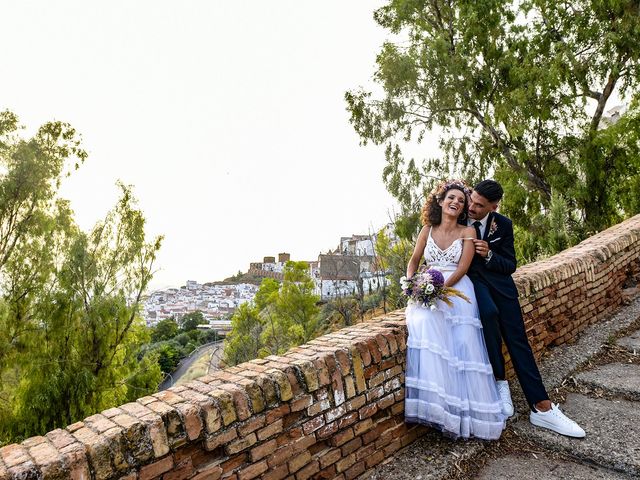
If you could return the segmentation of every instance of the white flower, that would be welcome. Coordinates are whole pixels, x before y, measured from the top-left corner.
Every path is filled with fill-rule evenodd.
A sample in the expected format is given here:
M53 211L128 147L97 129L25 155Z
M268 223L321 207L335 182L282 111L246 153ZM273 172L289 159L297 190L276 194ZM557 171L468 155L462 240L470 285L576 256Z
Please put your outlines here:
M435 305L431 305L430 308L431 311L435 311L437 309Z
M426 293L430 294L434 292L435 288L433 284L428 284L427 286L426 284L425 291Z

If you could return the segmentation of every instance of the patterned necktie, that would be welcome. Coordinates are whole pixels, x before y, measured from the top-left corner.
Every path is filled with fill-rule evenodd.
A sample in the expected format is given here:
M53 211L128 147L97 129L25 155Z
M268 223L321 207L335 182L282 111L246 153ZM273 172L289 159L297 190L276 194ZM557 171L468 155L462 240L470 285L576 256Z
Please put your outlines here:
M477 236L478 239L482 239L481 231L480 230L480 226L483 224L479 221L476 221L471 225L475 228Z

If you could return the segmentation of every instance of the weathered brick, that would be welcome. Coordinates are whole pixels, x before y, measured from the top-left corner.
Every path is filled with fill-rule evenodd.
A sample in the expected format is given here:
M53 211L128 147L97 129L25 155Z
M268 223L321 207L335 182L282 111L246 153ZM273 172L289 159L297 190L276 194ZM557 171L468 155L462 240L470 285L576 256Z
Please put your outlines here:
M355 383L352 376L348 375L348 376L344 377L344 381L346 398L352 398L356 395L355 384Z
M256 416L252 417L246 421L242 424L237 426L238 432L240 436L245 436L263 427L265 424L266 419L264 415L259 415L261 416Z
M372 416L377 412L378 408L378 406L374 403L375 404L371 404L363 406L359 411L359 415L360 419L363 419L368 418Z
M147 407L161 416L166 428L166 435L170 446L175 447L185 443L186 439L186 434L182 420L178 412L175 407L160 401L158 401L147 404Z
M335 420L343 416L346 412L346 408L342 405L338 407L325 413L325 416L327 423L333 422Z
M139 480L147 480L155 478L166 472L167 472L173 468L173 460L171 456L167 456L162 459L155 462L149 465L144 466L140 469L139 476Z
M267 461L261 461L243 469L238 472L238 480L250 480L257 477L263 473L268 469Z
M262 391L258 385L254 380L244 378L237 383L243 386L247 395L251 409L255 413L262 412L265 408L265 403Z
M288 465L290 473L294 473L307 464L311 459L311 454L307 451L303 451L288 461Z
M336 470L338 473L343 472L353 465L356 461L356 459L355 454L352 454L347 457L343 458L336 463Z
M334 422L329 424L322 427L316 431L316 438L321 439L323 439L329 437L335 433L338 429L338 422Z
M365 392L366 388L364 373L364 367L362 359L359 352L357 348L353 347L351 349L351 356L353 364L353 368L355 380L356 391L359 393Z
M206 394L212 397L220 412L223 425L226 426L237 420L237 417L231 393L220 389L216 389Z
M347 411L351 411L360 409L360 408L366 404L366 399L365 395L361 395L359 396L354 398L350 400L346 403L346 407Z
M217 387L222 390L226 391L231 394L236 415L238 420L242 421L247 419L251 416L251 412L249 408L249 401L245 389L233 384L222 384Z
M365 340L361 340L353 342L352 345L358 353L363 365L363 369L371 364L372 360L371 354L368 344L367 346L367 341L372 339ZM353 361L353 349L352 352L352 363Z
M325 425L325 421L322 416L318 416L306 422L302 425L304 434L308 435L313 432Z
M331 449L327 450L318 455L318 459L321 470L332 464L336 462L343 457L340 449L336 448Z
M261 444L251 449L250 453L251 461L255 462L261 459L275 451L277 447L277 443L275 439L266 442Z
M359 436L370 429L372 427L373 423L371 419L367 417L367 419L361 421L357 423L353 426L354 435Z
M335 352L335 356L343 376L349 375L351 368L351 362L347 351L338 348Z
M67 470L63 458L52 444L47 441L44 442L29 448L29 453L35 462L38 468L41 472L44 478L61 478L67 474Z
M281 432L282 432L283 428L283 421L281 418L269 424L265 427L259 430L257 434L258 439L261 441Z
M84 444L86 451L96 477L101 478L109 478L113 473L111 461L113 454L110 443L108 438L96 434L86 426L73 432L73 436L81 443Z
M203 423L200 414L200 408L192 403L180 403L176 404L176 408L180 414L186 430L187 438L192 441L200 437L203 431Z
M389 407L395 402L393 393L381 398L377 403L377 406L379 410L384 410L384 409Z
M339 419L338 424L338 429L342 429L354 423L358 420L359 416L358 412L352 412L348 414Z
M365 469L366 469L364 460L360 462L356 463L344 472L345 474L345 480L351 480L364 473Z
M307 408L307 413L308 417L312 417L324 411L329 409L331 406L331 402L327 399L318 401Z
M272 407L277 405L279 401L278 389L274 380L266 374L262 373L256 379L256 383L262 392L266 406L268 407Z
M383 461L385 457L383 451L375 451L370 455L368 455L365 459L364 457L365 464L367 469L372 467L378 464Z
M103 415L99 414L96 414L88 417L84 420L85 424L98 433L102 433L116 426L113 422Z
M184 402L184 398L179 395L175 392L173 388L169 388L169 389L158 392L151 396L169 405L173 405L179 403Z
M284 445L267 458L267 461L270 467L273 468L285 462L294 455L296 452L292 449L286 445Z
M248 454L245 452L232 456L225 461L220 464L223 472L222 475L225 479L230 476L231 472L235 472L248 462Z
M356 437L343 445L341 448L342 454L344 456L346 456L355 451L362 445L362 440L360 437Z
M236 439L237 440L232 441L225 446L225 450L229 456L237 453L250 447L257 442L257 438L254 432L250 434L250 435Z
M218 432L212 435L205 437L204 445L206 450L210 451L227 444L232 441L236 439L238 435L236 429L232 428L225 431Z
M12 467L31 460L28 454L28 450L24 446L16 444L11 444L4 447L0 448L0 457L8 467Z
M382 385L377 387L373 388L366 392L366 398L367 402L371 402L372 400L376 400L384 395L384 388Z
M291 412L296 412L307 408L312 405L313 401L313 395L305 395L296 399L291 402L290 407Z
M318 461L311 461L299 470L297 472L295 476L296 480L307 480L320 470Z
M185 458L180 464L176 465L172 471L167 473L163 475L162 480L184 480L192 476L194 470L192 465L191 458Z
M289 472L288 465L285 463L271 469L263 475L262 480L281 480L288 476Z
M334 446L340 446L354 438L354 436L352 428L348 428L338 433L331 438L331 444Z
M305 382L307 392L312 392L318 389L320 386L317 373L314 365L311 361L299 360L294 360L293 365L298 368Z
M312 360L315 367L318 378L318 382L320 386L328 385L331 382L328 368L323 358L321 357Z
M371 389L383 383L385 379L385 372L379 372L369 379L368 384L370 389Z
M385 336L380 333L379 333L375 336L375 340L378 346L380 353L383 358L388 357L390 354L389 346L385 337Z

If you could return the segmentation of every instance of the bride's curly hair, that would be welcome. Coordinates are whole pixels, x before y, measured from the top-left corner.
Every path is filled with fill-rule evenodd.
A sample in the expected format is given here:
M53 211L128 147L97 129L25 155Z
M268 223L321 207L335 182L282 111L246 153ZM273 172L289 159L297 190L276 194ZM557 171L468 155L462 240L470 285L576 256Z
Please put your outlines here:
M439 225L442 220L442 209L438 202L445 198L446 193L452 189L456 189L462 192L465 197L465 201L463 209L458 218L458 221L464 221L467 217L469 198L471 194L471 190L464 180L448 180L440 183L430 192L424 205L421 212L421 221L423 225L434 226Z

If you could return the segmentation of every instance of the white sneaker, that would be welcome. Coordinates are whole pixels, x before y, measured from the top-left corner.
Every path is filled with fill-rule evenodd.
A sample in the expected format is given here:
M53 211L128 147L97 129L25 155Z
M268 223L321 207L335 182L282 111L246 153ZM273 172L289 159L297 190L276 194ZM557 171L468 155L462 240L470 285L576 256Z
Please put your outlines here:
M514 408L510 392L508 381L503 380L501 381L496 381L498 392L500 396L502 412L507 418L511 417L514 413Z
M562 413L557 404L552 404L552 408L546 412L534 411L530 412L530 422L534 425L552 430L560 434L572 437L581 438L585 437L586 435L585 431L575 422Z

